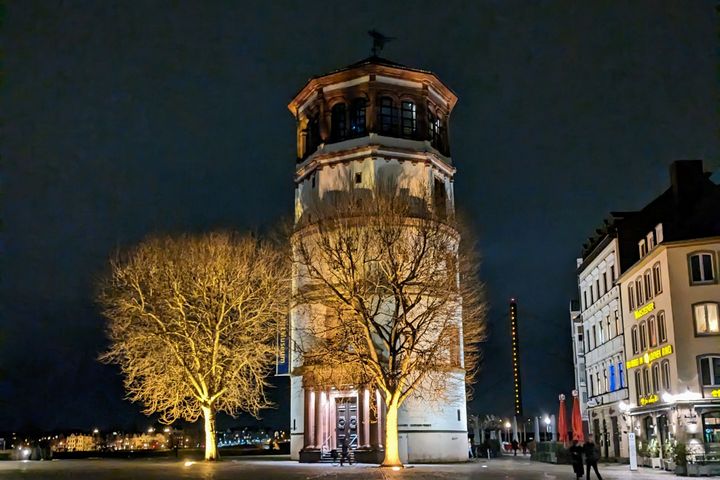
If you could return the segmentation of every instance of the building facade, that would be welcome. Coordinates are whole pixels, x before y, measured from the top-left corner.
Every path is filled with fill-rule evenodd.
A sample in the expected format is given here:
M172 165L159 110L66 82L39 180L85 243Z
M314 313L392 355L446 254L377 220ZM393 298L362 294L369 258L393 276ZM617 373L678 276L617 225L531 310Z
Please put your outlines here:
M628 397L627 383L624 366L625 354L619 288L616 283L620 270L618 255L618 241L616 235L609 231L597 242L586 250L586 254L578 262L578 274L585 369L585 381L587 392L587 415L589 432L593 434L600 448L602 457L610 459L628 458L628 448L622 434L622 418L618 407L619 403Z
M392 186L394 193L412 208L428 208L441 218L454 216L453 180L455 169L449 156L448 119L458 98L431 72L406 67L375 56L342 69L311 79L288 105L296 119L298 156L295 178L295 235L313 235L313 224L325 207L352 195L353 202L371 198L379 187ZM378 391L365 385L349 384L342 389L318 384L303 374L301 354L293 349L291 353L291 457L302 461L315 462L347 440L357 457L370 461L382 461L384 437L384 404ZM467 425L462 358L461 320L458 313L458 337L459 367L449 374L448 394L444 400L430 401L409 397L400 408L398 421L400 457L403 462L463 461L467 459ZM297 344L302 326L323 316L309 308L293 308L290 318L290 331L293 345ZM302 279L296 276L293 289L298 289Z
M661 447L674 440L688 445L688 450L697 454L720 451L720 324L718 308L720 301L720 286L718 282L718 256L720 252L720 237L663 242L661 223L639 243L641 259L620 277L619 283L624 299L625 334L628 339L627 365L631 397L624 409L641 445L651 448L653 444ZM658 447L658 454L662 457L665 452Z
M587 403L588 399L587 383L586 382L587 377L585 363L585 352L584 335L585 329L583 324L579 301L574 300L570 302L569 309L570 322L574 369L574 381L575 389L578 393L578 398L583 425L583 429L586 433L588 429Z

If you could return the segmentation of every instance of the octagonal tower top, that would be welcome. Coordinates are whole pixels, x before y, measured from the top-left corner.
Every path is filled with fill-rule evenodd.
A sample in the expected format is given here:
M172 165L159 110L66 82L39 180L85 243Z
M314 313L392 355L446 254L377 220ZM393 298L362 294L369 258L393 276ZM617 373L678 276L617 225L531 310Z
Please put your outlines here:
M402 139L420 141L450 164L448 136L449 116L457 101L457 96L432 72L405 66L377 56L372 56L341 69L311 78L290 103L288 107L297 120L297 144L298 162L303 162L326 145L372 136L372 143L383 143L383 139Z

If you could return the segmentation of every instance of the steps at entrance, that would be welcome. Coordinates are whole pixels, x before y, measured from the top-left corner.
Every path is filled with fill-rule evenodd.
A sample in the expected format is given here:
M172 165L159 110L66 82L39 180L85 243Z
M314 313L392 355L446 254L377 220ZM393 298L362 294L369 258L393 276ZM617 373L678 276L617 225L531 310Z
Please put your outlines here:
M340 459L341 451L337 449L337 460L333 460L332 456L331 451L323 451L321 455L320 463L340 463ZM348 452L348 458L350 463L356 463L354 449L350 449Z

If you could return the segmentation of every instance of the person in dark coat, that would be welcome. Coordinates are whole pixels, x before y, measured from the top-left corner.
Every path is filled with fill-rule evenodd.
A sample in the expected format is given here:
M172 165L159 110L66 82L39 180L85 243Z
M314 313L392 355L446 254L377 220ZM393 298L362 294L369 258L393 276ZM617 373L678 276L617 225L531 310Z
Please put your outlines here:
M343 466L344 461L348 461L350 464L348 455L349 451L349 447L347 441L347 439L344 439L342 444L340 462L340 466Z
M595 473L599 480L603 480L598 470L597 461L598 463L599 454L598 449L593 440L593 436L592 434L588 436L588 440L583 446L583 452L585 457L586 467L586 480L590 480L590 471L591 467L594 469Z
M572 442L572 445L569 449L570 458L573 470L578 480L582 478L583 474L583 448L579 445L577 440L575 438Z

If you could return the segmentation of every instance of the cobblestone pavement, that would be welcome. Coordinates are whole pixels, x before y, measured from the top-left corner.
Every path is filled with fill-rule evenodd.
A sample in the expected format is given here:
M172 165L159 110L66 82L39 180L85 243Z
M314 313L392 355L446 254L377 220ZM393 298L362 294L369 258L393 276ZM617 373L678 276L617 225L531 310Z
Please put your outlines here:
M507 457L489 460L476 460L463 464L441 465L416 465L397 471L388 470L368 465L356 465L348 466L299 464L284 457L269 458L228 458L215 464L193 463L181 460L157 459L116 460L100 459L76 460L57 460L41 462L22 462L12 461L0 462L0 479L26 479L53 480L58 479L97 480L164 480L177 479L222 480L331 479L335 478L392 480L409 478L423 480L427 479L550 480L575 480L569 465L552 465L530 461L528 457ZM600 465L600 471L605 480L669 480L677 477L669 473L642 468L636 472L630 472L626 465Z

